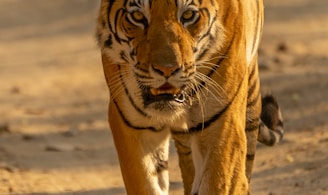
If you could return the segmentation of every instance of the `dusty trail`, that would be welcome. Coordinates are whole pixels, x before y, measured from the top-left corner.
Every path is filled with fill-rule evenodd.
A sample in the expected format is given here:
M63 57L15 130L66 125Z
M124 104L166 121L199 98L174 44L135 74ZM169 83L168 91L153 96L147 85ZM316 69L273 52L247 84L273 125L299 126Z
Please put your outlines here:
M98 2L93 0L57 0L44 3L44 0L31 0L27 2L19 0L1 0L0 5L0 195L33 195L37 194L66 195L80 195L125 194L116 154L107 122L106 115L108 95L103 76L99 53L93 36L94 26ZM277 96L282 107L285 118L286 136L281 144L273 148L259 145L252 181L253 195L279 195L283 194L312 195L321 195L328 194L328 19L328 2L324 0L266 1L266 18L264 35L260 51L260 66L263 92L272 92ZM172 147L170 166L171 172L171 194L182 194L182 186L177 165L177 158Z

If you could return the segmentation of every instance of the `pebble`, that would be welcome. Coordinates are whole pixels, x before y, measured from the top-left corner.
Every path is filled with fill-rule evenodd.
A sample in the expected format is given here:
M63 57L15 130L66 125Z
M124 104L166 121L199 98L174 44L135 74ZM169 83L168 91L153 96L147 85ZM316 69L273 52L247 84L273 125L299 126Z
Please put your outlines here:
M1 123L0 126L0 134L3 133L10 133L10 128L8 123Z
M45 147L46 152L47 151L54 152L70 152L78 150L80 150L80 148L73 145L67 144L58 143L54 144L50 144Z

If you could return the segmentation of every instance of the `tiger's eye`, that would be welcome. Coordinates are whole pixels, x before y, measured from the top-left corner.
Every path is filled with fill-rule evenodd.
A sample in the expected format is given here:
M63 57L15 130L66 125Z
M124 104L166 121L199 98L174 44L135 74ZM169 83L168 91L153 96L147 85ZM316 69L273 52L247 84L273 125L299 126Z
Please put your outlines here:
M193 19L195 12L191 10L189 10L185 11L182 15L182 19L185 20L189 20Z
M131 14L133 18L135 21L140 21L144 19L144 15L139 11L135 11Z

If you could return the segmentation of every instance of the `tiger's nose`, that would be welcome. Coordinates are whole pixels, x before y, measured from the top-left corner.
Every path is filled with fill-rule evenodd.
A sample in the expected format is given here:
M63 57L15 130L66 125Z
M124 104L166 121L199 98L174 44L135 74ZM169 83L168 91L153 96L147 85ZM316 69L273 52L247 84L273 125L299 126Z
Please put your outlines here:
M153 70L159 74L162 75L167 78L177 73L181 68L179 65L174 65L168 64L170 65L152 65Z

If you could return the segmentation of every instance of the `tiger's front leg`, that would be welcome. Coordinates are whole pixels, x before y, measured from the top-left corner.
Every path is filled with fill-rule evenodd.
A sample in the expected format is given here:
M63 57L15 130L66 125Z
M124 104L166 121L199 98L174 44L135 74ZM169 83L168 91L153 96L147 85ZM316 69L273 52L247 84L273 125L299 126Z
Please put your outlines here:
M226 106L215 118L212 123L203 129L199 129L193 133L191 140L193 158L195 169L195 178L193 183L192 192L193 195L246 195L248 192L248 181L245 173L246 167L245 165L247 148L246 145L245 124L246 118L246 92L245 87L247 83L244 79L244 81L236 95L233 99L231 103Z
M190 142L190 135L191 134L172 131L172 138L174 139L177 152L179 159L179 166L181 171L181 175L183 180L184 190L184 194L186 195L190 195L194 178L195 171L193 162L192 158L192 154Z
M168 159L169 137L170 139L169 131L166 129L156 132L148 130L142 130L134 129L128 126L121 117L118 109L113 101L111 101L109 111L109 121L119 158L121 170L126 189L128 195L163 195L168 194L169 183L168 178Z

